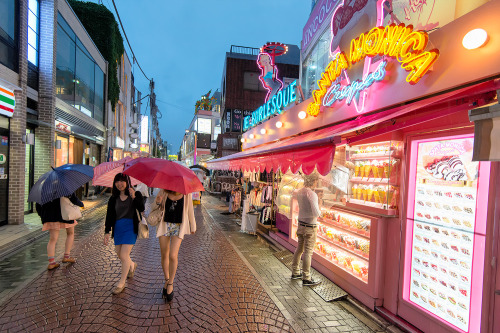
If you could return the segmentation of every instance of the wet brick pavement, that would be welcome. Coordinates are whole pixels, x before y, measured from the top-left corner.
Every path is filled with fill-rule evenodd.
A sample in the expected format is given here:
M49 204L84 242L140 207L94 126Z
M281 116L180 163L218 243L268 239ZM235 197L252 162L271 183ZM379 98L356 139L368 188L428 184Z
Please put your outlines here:
M276 332L374 332L337 303L326 303L309 288L303 288L299 282L289 280L289 270L272 256L273 251L267 243L253 236L241 233L231 217L220 215L222 210L217 199L203 196L203 207L196 208L198 230L195 235L185 237L179 255L179 266L175 282L175 297L171 303L165 303L161 296L163 275L160 264L159 244L156 238L138 241L132 252L132 259L138 262L138 269L133 279L128 279L127 286L122 294L114 296L109 293L119 278L119 262L110 243L106 248L103 244L103 210L95 209L97 230L81 236L73 253L78 259L76 264L63 266L53 271L42 271L14 295L0 305L0 331L15 332L21 331L34 332L50 331L55 332ZM35 265L40 261L46 266L45 249L26 249L25 258ZM15 261L5 268L16 268ZM154 238L154 228L150 232Z
M16 252L4 258L1 258L0 265L0 303L18 289L46 270L47 264L47 252L46 247L49 238L48 234L40 238ZM84 239L99 227L105 216L107 199L96 206L90 208L83 212L83 217L75 228L75 246L83 239ZM66 239L65 231L61 231L56 247L56 258L61 257L64 252L64 243Z

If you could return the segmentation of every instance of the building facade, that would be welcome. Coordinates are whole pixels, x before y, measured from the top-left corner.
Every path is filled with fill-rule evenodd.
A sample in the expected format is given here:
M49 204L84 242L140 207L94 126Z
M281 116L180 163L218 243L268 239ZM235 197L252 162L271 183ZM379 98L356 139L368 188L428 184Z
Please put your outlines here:
M120 97L115 110L111 110L107 95L109 65L66 0L7 0L0 3L0 224L20 224L24 222L24 215L33 212L33 204L27 201L29 191L38 178L52 167L57 167L67 163L79 163L94 166L108 159L109 147L117 148L116 158L123 156L124 152L139 151L139 121L140 107L136 107L131 65L126 54L122 56L121 63L117 63L120 88ZM91 187L91 182L77 192L80 197L86 195Z

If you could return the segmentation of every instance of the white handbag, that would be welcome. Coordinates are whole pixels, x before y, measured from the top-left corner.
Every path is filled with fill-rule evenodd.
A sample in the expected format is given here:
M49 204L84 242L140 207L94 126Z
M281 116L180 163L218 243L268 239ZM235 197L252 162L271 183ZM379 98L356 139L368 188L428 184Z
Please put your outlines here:
M82 217L82 214L79 206L75 205L66 197L61 197L60 200L61 211L62 219L68 221L74 220L78 219Z

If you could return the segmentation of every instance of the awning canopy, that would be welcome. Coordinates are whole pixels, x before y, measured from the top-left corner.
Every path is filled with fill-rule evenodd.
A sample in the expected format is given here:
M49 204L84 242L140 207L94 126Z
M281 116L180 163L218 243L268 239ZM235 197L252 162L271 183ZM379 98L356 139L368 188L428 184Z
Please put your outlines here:
M309 174L313 172L315 168L324 176L330 171L335 151L335 146L333 143L333 138L314 140L316 132L314 132L270 144L207 162L207 168L218 170L268 171L281 169L284 172L289 169L295 174L302 166L302 172Z
M494 91L500 87L500 83L497 79L474 86L460 89L429 98L407 105L403 105L387 110L372 114L359 117L353 120L315 131L267 144L241 152L207 162L207 168L217 170L269 171L280 169L283 173L289 169L295 174L301 167L304 174L310 174L316 168L320 174L326 175L331 169L335 152L335 142L339 143L338 136L378 123L399 117L410 112L425 108L429 110L436 108L441 109L446 108L446 112L437 112L431 118L427 115L413 118L412 122L403 123L398 126L394 126L394 130L403 128L412 124L429 121L436 118L449 116L454 112L461 111L471 106L467 104L459 106L455 103L447 102L459 98L464 98L468 96L480 96L484 93ZM366 139L366 135L361 135L358 139ZM380 135L378 131L372 135Z

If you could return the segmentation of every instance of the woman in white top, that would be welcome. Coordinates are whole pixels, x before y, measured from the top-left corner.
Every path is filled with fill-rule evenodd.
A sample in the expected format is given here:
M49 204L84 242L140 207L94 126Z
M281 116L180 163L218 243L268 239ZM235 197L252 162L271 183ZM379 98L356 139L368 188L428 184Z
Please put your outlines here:
M165 283L162 292L162 296L168 301L173 300L173 284L178 264L178 254L182 240L185 234L194 234L196 230L196 223L194 215L193 203L191 194L185 195L181 193L165 190L161 190L156 197L156 203L163 206L164 212L161 221L157 227L157 237L159 241L161 253L161 262L165 278Z

